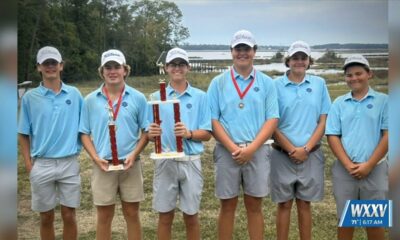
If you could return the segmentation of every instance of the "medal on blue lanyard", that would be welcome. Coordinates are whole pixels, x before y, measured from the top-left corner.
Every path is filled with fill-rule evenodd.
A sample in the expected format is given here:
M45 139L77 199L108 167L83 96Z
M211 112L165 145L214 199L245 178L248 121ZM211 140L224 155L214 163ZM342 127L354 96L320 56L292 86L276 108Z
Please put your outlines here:
M241 100L239 104L238 105L239 109L243 109L245 106L243 102L243 99L253 84L256 78L255 68L254 71L254 77L249 84L245 89L244 92L241 92L241 91L234 76L234 72L232 67L231 69L231 78L237 92Z

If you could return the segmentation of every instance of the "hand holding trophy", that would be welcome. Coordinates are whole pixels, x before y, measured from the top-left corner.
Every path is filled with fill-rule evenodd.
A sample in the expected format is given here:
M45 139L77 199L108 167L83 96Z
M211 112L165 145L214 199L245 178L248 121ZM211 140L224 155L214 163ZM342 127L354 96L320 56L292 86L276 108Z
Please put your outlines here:
M115 122L118 115L118 112L121 104L123 89L122 90L117 104L116 111L114 112L111 100L110 99L106 88L104 88L104 91L107 97L108 101L108 105L109 121L108 125L109 129L110 143L112 156L112 160L111 163L108 168L108 171L113 171L124 170L124 165L119 161L118 157L118 153L116 139L116 132L117 128Z
M160 110L160 104L173 104L174 115L174 119L175 123L181 122L180 115L180 104L179 106L180 101L177 99L166 100L166 85L165 80L160 80L160 100L156 100L152 99L148 103L152 105L153 115L153 122L161 127ZM155 159L160 159L183 158L185 155L183 151L183 141L181 136L176 136L176 147L177 151L169 151L169 149L162 149L161 136L155 136L155 152L150 154L150 158Z

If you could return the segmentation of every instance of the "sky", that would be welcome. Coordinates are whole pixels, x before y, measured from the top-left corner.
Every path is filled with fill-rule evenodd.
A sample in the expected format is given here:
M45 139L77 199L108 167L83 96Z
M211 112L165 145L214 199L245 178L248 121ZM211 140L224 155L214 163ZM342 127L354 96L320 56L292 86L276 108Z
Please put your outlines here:
M312 45L332 43L388 43L388 1L382 0L255 0L169 0L176 3L183 15L183 25L189 28L190 37L184 41L190 44L229 44L233 35L237 30L246 29L253 33L258 45L288 45L297 40L302 40Z

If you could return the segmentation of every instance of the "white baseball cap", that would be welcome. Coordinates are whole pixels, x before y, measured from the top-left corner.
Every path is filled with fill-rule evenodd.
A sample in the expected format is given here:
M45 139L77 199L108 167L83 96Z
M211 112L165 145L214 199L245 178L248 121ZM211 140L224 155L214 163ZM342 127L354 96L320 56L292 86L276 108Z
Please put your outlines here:
M121 65L125 64L126 62L126 60L124 54L120 51L115 49L111 49L104 52L103 53L101 57L101 66L105 66L103 65L110 61L114 61Z
M346 58L343 67L344 70L349 64L356 63L362 64L368 67L368 68L370 67L369 64L368 60L362 55L360 54L353 54Z
M189 63L189 60L188 55L186 51L180 48L177 48L177 47L168 51L166 58L166 62L167 64L171 62L173 60L177 58L180 58L184 60L188 63Z
M49 59L53 59L60 63L62 62L62 57L60 53L56 48L49 46L45 46L38 51L37 56L37 62L38 64L42 64L45 60Z
M294 55L294 54L298 52L302 52L309 56L311 55L311 51L310 47L306 42L302 41L296 41L292 43L288 50L288 56L290 57Z
M239 30L234 34L232 39L231 42L231 47L233 48L239 44L245 44L251 47L255 47L253 46L256 45L256 42L254 37L251 32L250 32L246 30Z

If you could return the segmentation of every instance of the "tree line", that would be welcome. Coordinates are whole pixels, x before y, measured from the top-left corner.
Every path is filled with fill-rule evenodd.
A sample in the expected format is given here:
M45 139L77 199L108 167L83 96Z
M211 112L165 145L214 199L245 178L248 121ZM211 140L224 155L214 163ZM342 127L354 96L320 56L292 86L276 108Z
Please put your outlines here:
M182 23L182 13L175 3L164 1L141 0L135 1L113 0L18 0L18 76L19 82L28 80L35 81L40 81L40 77L36 72L36 54L38 49L46 45L50 45L59 49L65 62L62 79L68 82L96 79L102 51L112 48L120 49L125 55L127 62L132 68L132 75L147 75L154 74L159 70L155 63L161 53L180 43L189 37L189 31Z

